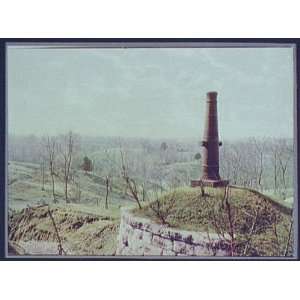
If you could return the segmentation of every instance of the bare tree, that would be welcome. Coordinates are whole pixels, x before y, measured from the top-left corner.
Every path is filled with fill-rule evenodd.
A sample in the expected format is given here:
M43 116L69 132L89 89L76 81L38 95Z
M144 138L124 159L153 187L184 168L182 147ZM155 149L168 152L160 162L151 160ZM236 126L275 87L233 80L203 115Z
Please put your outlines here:
M65 255L67 254L62 245L62 240L59 234L59 232L53 216L50 209L49 205L47 205L48 211L48 213L49 215L55 230L56 235L58 243L58 249L59 255Z
M128 171L128 167L124 159L124 154L121 147L120 146L121 164L121 173L124 180L126 184L126 186L129 190L132 196L136 202L140 210L142 208L139 197L138 189L136 183L133 179L129 177Z
M264 140L258 141L254 138L251 139L251 140L255 146L256 155L258 159L257 163L256 164L256 181L261 191L263 190L263 186L262 182L264 169L264 158L265 146L265 142Z
M237 141L233 143L228 143L220 150L220 167L223 177L230 179L230 182L235 185L240 185L257 189L262 191L273 186L275 191L279 190L280 181L282 185L284 185L284 181L288 176L290 169L290 165L287 159L287 150L280 151L280 148L284 147L284 144L288 145L287 139L283 139L282 145L279 144L280 140L276 139L272 140L254 138L250 138L246 140ZM280 154L282 157L282 164L280 164Z
M223 178L231 178L231 162L230 157L229 146L230 146L228 142L225 142L221 148L220 146L220 153L219 151L220 159L220 172Z
M80 181L78 178L78 181L75 181L76 191L76 198L79 203L81 200L81 188Z
M106 189L105 204L105 208L108 209L108 197L110 189L110 180L109 176L106 176L105 181Z
M249 248L251 245L252 238L255 232L256 227L257 225L257 221L259 213L259 207L256 209L255 216L253 219L253 220L250 231L249 236L245 244L245 246L243 252L243 256L246 256ZM274 231L276 235L276 226L274 226Z
M52 190L53 202L56 203L57 203L57 201L55 193L55 178L54 180L55 174L55 165L57 152L57 148L56 139L53 137L47 137L46 148L47 154L48 156L49 170L51 178L52 186Z
M62 159L62 171L63 175L64 189L65 199L66 203L69 203L70 201L68 197L68 184L70 179L71 173L71 168L73 155L74 147L74 140L73 133L70 131L68 134L62 137L62 141L59 145L59 151L61 155Z
M223 201L225 201L225 207L227 214L228 218L229 230L230 240L230 244L231 256L234 256L235 254L235 235L234 222L233 215L231 207L229 200L229 195L230 193L229 186L228 184L225 188L224 197Z
M41 170L42 186L41 190L44 191L45 189L45 161L43 156L42 158L41 164L40 166Z
M168 202L163 204L156 194L156 200L152 203L150 205L151 210L152 210L157 218L164 224L170 225L170 224L167 220L168 216L170 215L173 208L176 202L175 197L175 193L174 191L171 197Z
M242 161L242 154L237 144L236 146L232 147L232 168L232 174L233 184L238 184L239 180L241 167Z
M108 178L108 182L109 192L112 192L113 187L112 182L113 182L113 178L116 174L116 161L114 152L112 155L108 150L105 151L106 155L106 158L107 168L106 172L108 172L108 175L106 175L106 178Z
M273 173L273 184L274 192L277 193L278 189L278 144L275 142L277 141L274 141L270 142L270 148L272 155Z
M141 188L142 192L141 191L142 195L142 200L143 202L146 201L147 195L147 190L145 186L145 183L143 183Z
M284 256L287 256L288 255L291 238L293 225L293 220L291 217L291 220L288 233L288 237L285 248L284 252Z
M293 151L292 147L289 146L286 140L280 140L278 146L279 149L278 154L278 159L280 172L281 176L280 175L283 188L283 194L284 198L286 197L287 187L287 178L288 166L290 161L292 157Z

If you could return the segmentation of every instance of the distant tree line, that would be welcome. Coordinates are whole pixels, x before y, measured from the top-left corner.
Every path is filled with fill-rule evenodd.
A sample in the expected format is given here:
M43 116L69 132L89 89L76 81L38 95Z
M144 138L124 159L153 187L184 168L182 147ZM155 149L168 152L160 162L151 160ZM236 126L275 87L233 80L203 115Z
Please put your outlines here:
M52 183L58 180L64 182L65 200L69 202L69 182L76 187L76 194L80 196L80 176L78 176L80 170L86 173L92 172L101 178L103 182L108 182L108 192L112 188L114 180L118 178L124 178L120 169L122 164L120 154L120 144L126 160L126 172L129 178L133 179L140 190L144 190L146 196L148 190L163 190L175 188L181 186L190 185L190 180L201 177L201 148L195 141L163 140L159 139L155 140L136 138L84 137L69 133L69 134L41 138L33 135L27 136L8 136L8 150L9 160L37 163L41 165L42 182L45 182L45 170L49 171ZM229 179L231 184L245 186L264 191L270 190L284 198L288 196L293 186L294 152L292 139L276 138L250 138L245 140L229 141L225 140L220 148L220 172L223 178Z
M232 184L250 187L262 191L271 190L285 198L288 193L288 189L293 187L294 156L293 141L290 139L284 139L266 138L262 139L252 138L246 139L248 140L233 142L224 142L223 145L220 149L220 163L221 173L224 178L229 178Z

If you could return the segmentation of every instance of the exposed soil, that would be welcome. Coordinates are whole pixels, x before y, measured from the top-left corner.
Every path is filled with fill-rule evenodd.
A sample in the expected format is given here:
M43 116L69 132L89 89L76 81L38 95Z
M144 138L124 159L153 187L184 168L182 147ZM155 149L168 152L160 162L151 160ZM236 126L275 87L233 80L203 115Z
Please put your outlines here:
M9 240L23 249L26 254L58 255L59 238L67 255L114 255L116 248L116 238L118 230L118 222L109 217L77 212L68 208L56 207L51 207L50 210L57 228L59 237L57 235L53 222L50 217L48 206L38 206L36 207L26 208L18 212L11 212L9 218Z

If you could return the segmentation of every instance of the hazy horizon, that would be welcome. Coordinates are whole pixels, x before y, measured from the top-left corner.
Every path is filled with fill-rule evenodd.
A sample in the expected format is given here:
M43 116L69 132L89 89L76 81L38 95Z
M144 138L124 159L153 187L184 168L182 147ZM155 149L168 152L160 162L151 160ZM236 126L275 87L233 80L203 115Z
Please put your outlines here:
M72 133L79 136L79 138L92 139L108 139L115 140L119 139L130 140L146 140L156 142L163 142L161 141L170 142L183 142L194 143L194 142L198 143L202 140L203 134L195 137L168 137L164 136L160 137L138 136L110 136L92 135L80 134L77 132L72 131ZM224 142L244 142L254 138L258 140L258 141L263 140L273 139L278 140L282 139L287 140L294 140L294 137L284 137L280 136L276 137L268 136L250 136L246 137L226 138L220 138L220 140ZM52 135L48 134L39 135L34 133L22 134L8 134L8 138L25 138L34 137L39 139L43 138L52 137L57 137L62 135L66 135L68 133L67 131Z
M203 133L205 109L205 96L207 91L214 90L218 91L218 110L220 139L227 140L254 137L293 137L293 109L294 95L293 48L235 48L153 49L32 49L8 47L7 55L8 69L8 132L12 135L54 135L71 130L81 135L95 137L117 137L161 139L200 139Z

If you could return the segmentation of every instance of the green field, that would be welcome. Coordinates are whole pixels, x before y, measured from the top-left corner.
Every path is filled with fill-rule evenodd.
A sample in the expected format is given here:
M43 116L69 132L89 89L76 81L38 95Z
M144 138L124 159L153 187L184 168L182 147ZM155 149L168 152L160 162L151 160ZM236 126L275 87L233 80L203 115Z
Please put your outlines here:
M35 207L45 204L49 204L54 218L58 225L59 233L63 239L63 243L68 250L68 255L113 255L115 250L120 213L120 208L124 206L130 207L134 207L135 203L129 195L124 193L124 188L121 181L118 188L114 185L108 199L108 209L105 208L105 199L106 189L102 178L92 173L85 174L84 172L80 172L80 182L82 187L80 201L77 200L70 203L66 204L64 198L62 181L56 180L55 189L57 198L60 202L53 204L50 176L48 174L45 179L44 190L42 190L42 185L39 165L15 162L9 162L9 176L8 203L11 219L10 217L11 230L15 233L9 237L23 247L27 253L52 254L57 254L57 243L53 225L48 215L43 212L46 208L39 208L35 209ZM24 217L26 210L32 210L33 218L28 218ZM96 220L90 223L83 220L84 218L95 216ZM83 224L79 228L72 226L82 219ZM64 215L66 220L61 222ZM72 184L70 190L72 196ZM95 236L99 235L96 239Z

